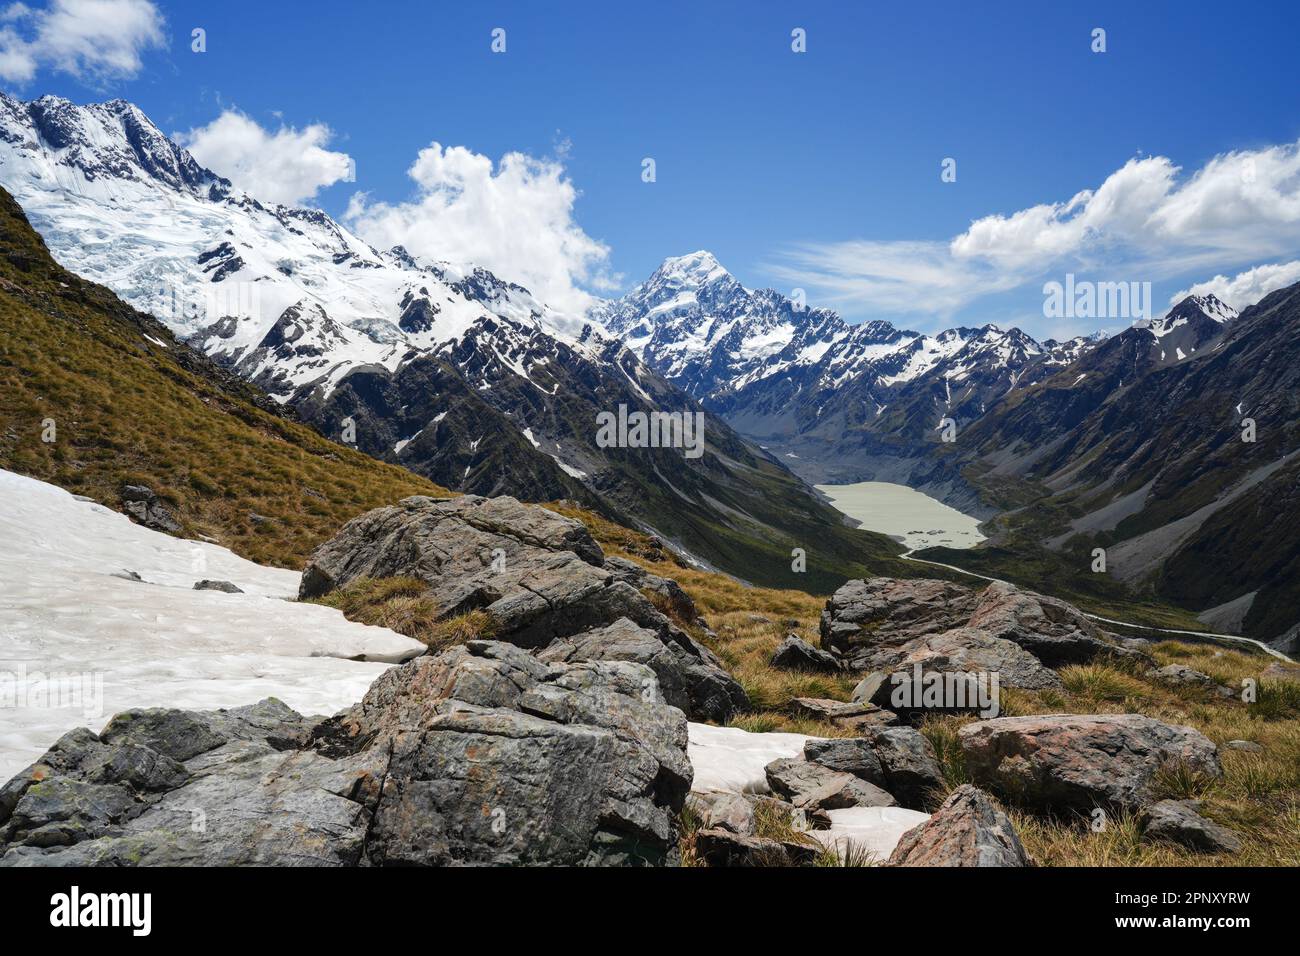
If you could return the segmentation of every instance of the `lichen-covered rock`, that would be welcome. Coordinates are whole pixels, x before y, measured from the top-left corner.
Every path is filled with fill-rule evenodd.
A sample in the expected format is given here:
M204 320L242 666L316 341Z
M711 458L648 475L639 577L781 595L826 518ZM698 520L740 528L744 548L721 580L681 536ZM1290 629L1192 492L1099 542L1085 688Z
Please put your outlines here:
M1136 714L1010 716L968 724L958 732L967 768L977 783L1015 802L1046 810L1074 810L1085 814L1098 807L1120 811L1139 809L1152 801L1152 785L1162 767L1179 763L1193 772L1217 778L1222 772L1214 743L1194 728L1166 724L1153 718Z
M919 867L1024 867L1032 863L1006 813L984 792L969 784L955 789L929 820L904 834L889 859L890 866Z
M641 664L619 660L550 665L507 643L477 641L433 657L421 657L383 673L359 704L327 720L304 718L275 701L213 713L160 710L128 712L115 718L100 736L81 730L66 735L36 764L0 789L0 865L237 865L664 864L677 860L677 819L691 783L685 715L662 701L653 671Z
M974 593L962 586L941 580L873 578L848 581L833 594L821 616L820 631L822 647L834 653L851 669L873 669L869 663L871 648L881 643L902 643L919 637L944 631L964 625L974 607Z

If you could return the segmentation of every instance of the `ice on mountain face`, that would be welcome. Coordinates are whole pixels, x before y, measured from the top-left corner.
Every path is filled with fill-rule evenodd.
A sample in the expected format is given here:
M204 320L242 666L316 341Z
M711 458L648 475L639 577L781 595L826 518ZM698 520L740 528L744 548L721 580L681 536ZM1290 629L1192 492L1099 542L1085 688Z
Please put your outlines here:
M0 180L15 196L62 266L107 286L138 309L154 314L181 339L188 339L285 401L299 388L319 383L327 393L350 369L367 364L392 370L414 355L429 352L483 329L484 342L544 335L569 344L587 359L602 331L546 307L523 288L474 267L420 261L399 247L381 254L322 212L261 203L195 162L188 152L172 143L138 109L122 100L80 107L54 96L28 103L0 94ZM527 379L527 371L498 348L503 366Z
M424 652L424 645L388 630L350 622L332 608L295 602L299 573L259 566L213 544L174 538L131 523L125 516L38 481L0 470L0 612L0 682L17 706L6 706L0 726L0 780L6 780L38 757L62 734L81 725L98 731L115 712L135 707L219 708L250 704L272 695L304 714L329 714L355 702L386 667ZM245 594L192 589L203 578L231 581Z
M988 378L1013 378L1031 364L1065 365L1075 360L1094 343L1082 338L1062 344L1039 344L1016 328L1004 330L991 324L978 329L953 329L931 336L900 330L881 320L851 326L829 310L805 308L773 290L749 290L739 283L707 252L669 258L646 280L621 299L604 303L592 314L612 332L623 336L624 344L654 369L699 399L723 396L733 408L744 407L744 396L769 385L778 389L791 382L781 401L802 393L818 405L804 413L820 420L826 394L862 383L873 392L901 390L933 374L965 386L952 400L959 401L973 393L977 375L980 389L989 386ZM772 399L758 398L760 408Z

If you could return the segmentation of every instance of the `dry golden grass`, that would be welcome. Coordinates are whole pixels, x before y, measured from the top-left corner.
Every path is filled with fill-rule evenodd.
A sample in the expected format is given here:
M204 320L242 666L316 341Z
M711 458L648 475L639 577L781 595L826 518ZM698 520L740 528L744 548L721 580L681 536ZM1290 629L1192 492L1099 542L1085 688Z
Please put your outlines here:
M427 585L412 576L381 579L358 579L314 601L338 609L350 620L372 625L385 627L422 642L435 652L476 639L489 639L492 635L492 621L485 612L478 610L442 619L438 605L426 595Z
M1159 781L1162 797L1195 797L1203 801L1203 813L1242 835L1244 850L1232 856L1198 854L1175 846L1142 841L1134 818L1111 819L1102 832L1093 832L1090 818L1051 818L1011 811L1025 845L1041 865L1112 866L1202 865L1300 866L1300 670L1296 680L1258 680L1270 658L1211 645L1166 641L1149 649L1159 665L1183 663L1237 689L1246 678L1257 680L1257 701L1225 700L1201 689L1171 687L1146 678L1141 667L1119 661L1062 668L1063 689L1037 692L1002 688L1001 715L1012 716L1045 713L1142 713L1167 722L1195 727L1219 745L1224 776L1212 781L1186 776L1173 767ZM817 645L819 616L826 599L799 592L745 587L727 576L678 566L665 556L658 557L643 536L576 509L554 508L585 522L607 553L624 556L661 575L675 578L696 602L718 637L707 641L749 693L754 709L731 720L732 725L755 732L782 731L840 737L850 733L827 723L793 718L787 708L792 697L813 696L846 700L859 675L817 675L773 669L768 663L779 641L790 631ZM969 781L957 741L957 730L974 717L930 716L921 727L943 765L950 789ZM1223 747L1230 740L1248 740L1264 748L1259 754Z

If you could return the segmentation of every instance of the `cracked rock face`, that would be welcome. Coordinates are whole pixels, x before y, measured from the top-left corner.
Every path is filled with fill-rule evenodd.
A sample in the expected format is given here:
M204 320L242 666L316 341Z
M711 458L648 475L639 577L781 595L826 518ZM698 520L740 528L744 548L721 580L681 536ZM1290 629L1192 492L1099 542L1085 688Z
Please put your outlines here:
M1085 814L1098 807L1118 811L1136 811L1152 802L1153 785L1162 767L1179 764L1195 773L1217 778L1222 772L1214 743L1194 728L1166 724L1151 717L1135 714L1055 715L998 718L969 724L958 732L967 768L976 782L1011 800L1041 809L1072 809Z
M316 597L363 577L413 576L428 583L428 594L448 617L478 609L490 616L493 638L542 652L549 661L628 660L645 663L655 671L668 702L683 709L692 719L724 721L749 703L740 685L725 672L717 658L665 615L642 590L655 594L669 609L690 620L695 607L676 584L619 559L608 559L581 523L512 498L465 496L447 500L413 497L357 517L314 553L302 577L300 597Z
M984 792L970 785L962 785L955 790L929 820L904 834L888 861L892 866L999 867L1024 867L1032 863L1006 813Z
M919 662L925 670L945 672L998 672L1003 686L1042 689L1061 686L1051 668L1092 660L1099 655L1146 658L1144 654L1123 647L1103 633L1079 611L1065 602L997 582L978 592L948 581L875 578L846 582L828 601L820 622L821 645L851 669L884 672L908 668Z
M685 715L643 691L656 680L647 666L625 661L548 664L507 643L472 642L434 657L420 657L383 674L357 706L326 720L302 717L272 699L244 708L218 712L132 711L117 716L100 736L83 729L68 733L37 763L0 789L0 865L247 865L662 864L676 861L678 816L691 783Z

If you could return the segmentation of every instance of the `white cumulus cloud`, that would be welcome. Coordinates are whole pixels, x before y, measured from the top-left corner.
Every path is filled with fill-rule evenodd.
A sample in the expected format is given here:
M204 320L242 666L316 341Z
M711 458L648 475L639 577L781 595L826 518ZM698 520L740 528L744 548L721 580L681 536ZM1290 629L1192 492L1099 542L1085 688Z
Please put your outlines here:
M1239 311L1258 302L1272 291L1300 282L1300 259L1287 262L1261 265L1242 272L1232 277L1217 275L1206 281L1198 283L1173 295L1170 300L1171 307L1189 295L1199 295L1214 294L1222 301Z
M177 140L188 149L198 162L230 180L233 184L261 201L297 205L313 198L319 190L336 182L353 180L354 163L348 154L325 149L333 134L328 126L318 123L299 128L283 125L271 132L246 115L235 110L227 110L209 124L177 135Z
M1300 142L1218 154L1189 175L1167 157L1133 158L1097 186L1056 202L1041 203L1011 213L986 215L946 242L883 241L807 244L782 251L772 269L779 275L851 313L887 312L947 315L986 295L1040 282L1068 271L1088 272L1112 281L1163 281L1213 269L1234 268L1300 252L1300 146ZM1216 281L1245 297L1252 281L1277 281L1287 266L1275 266Z
M540 159L518 152L507 153L498 163L465 147L434 143L419 152L408 172L418 190L410 201L397 203L371 202L365 194L354 196L344 220L359 235L379 249L401 244L414 254L431 259L483 266L504 279L523 285L554 309L577 316L597 301L585 288L610 289L614 280L608 273L609 247L586 234L573 217L578 193L558 159Z
M131 77L141 71L141 55L149 49L164 46L163 17L151 0L53 0L46 8L35 8L23 3L12 3L0 12L0 79L21 84L29 83L42 68L67 73L91 83Z

